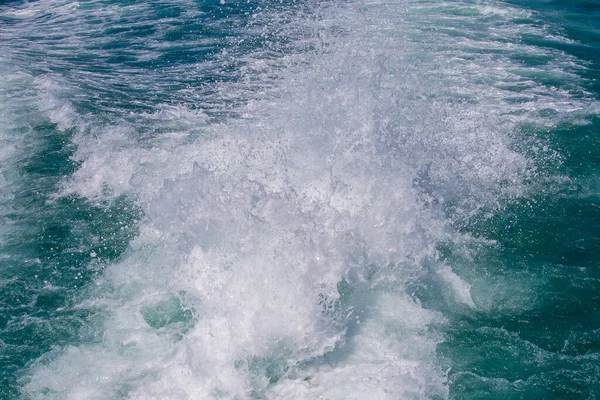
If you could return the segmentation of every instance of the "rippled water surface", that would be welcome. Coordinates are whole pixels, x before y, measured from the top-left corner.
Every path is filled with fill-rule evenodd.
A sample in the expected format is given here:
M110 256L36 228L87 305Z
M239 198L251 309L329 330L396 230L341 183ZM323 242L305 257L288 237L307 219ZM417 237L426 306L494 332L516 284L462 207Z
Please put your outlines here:
M594 1L538 0L210 1L20 0L0 3L0 399L595 399L600 392L600 4Z

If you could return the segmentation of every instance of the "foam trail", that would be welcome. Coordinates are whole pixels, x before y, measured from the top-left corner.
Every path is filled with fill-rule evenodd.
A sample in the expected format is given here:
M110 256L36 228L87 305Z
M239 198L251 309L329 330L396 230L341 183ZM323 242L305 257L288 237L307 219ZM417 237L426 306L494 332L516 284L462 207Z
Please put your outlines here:
M447 219L448 210L466 217L528 190L523 181L531 171L531 160L513 149L511 134L519 121L544 120L538 112L550 108L562 116L581 107L573 93L580 89L575 79L561 93L536 81L536 72L564 73L576 61L560 53L539 71L511 72L511 51L551 52L517 43L515 26L497 20L524 12L498 3L496 8L467 4L402 1L315 5L309 14L288 25L291 42L312 46L274 64L262 53L248 55L245 60L252 91L239 83L223 84L222 92L243 93L245 101L235 107L236 118L208 124L206 113L189 108L156 107L153 112L98 126L92 117L77 138L80 169L63 183L62 195L76 194L97 202L123 195L135 196L146 217L126 256L106 269L89 299L80 306L99 310L82 345L53 352L33 366L23 391L31 398L91 399L99 398L160 399L215 398L447 398L445 375L434 353L441 337L435 328L445 323L442 314L426 309L406 292L407 287L437 269L461 302L473 307L468 285L447 267L437 265L436 243L460 238ZM166 134L142 143L135 129L159 120L169 127ZM431 25L450 19L465 31L460 35L430 30ZM514 94L505 85L521 85L520 96L536 95L537 100L526 104L509 101ZM498 57L478 52L478 48L498 46ZM315 36L301 39L292 34L301 26ZM484 35L469 23L490 27ZM468 8L475 17L464 17L459 8ZM289 11L283 11L280 20L290 20Z

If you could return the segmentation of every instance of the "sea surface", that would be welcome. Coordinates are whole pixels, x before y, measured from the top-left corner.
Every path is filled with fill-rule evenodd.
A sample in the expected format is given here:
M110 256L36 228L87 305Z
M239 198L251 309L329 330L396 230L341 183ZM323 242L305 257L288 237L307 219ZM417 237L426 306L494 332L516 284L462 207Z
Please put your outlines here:
M600 399L600 1L594 0L31 0L0 0L0 399L52 400L182 399Z

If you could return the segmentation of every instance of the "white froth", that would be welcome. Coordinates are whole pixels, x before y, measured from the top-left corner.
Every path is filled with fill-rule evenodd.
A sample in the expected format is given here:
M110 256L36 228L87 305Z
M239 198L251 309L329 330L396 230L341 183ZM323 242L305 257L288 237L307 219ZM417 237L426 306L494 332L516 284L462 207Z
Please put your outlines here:
M442 277L453 290L458 301L471 307L476 307L471 297L470 291L472 286L460 278L457 274L453 272L451 268L446 266L438 270L438 274Z
M378 293L373 296L371 307L375 310L374 314L362 320L357 318L357 323L360 327L358 334L350 336L347 345L352 347L352 351L340 366L333 363L317 371L309 369L298 376L272 388L268 393L267 399L316 399L320 398L343 399L384 399L445 397L447 393L444 388L445 377L440 371L434 360L436 344L439 339L427 331L427 325L443 323L443 319L440 315L424 309L406 296L384 293Z

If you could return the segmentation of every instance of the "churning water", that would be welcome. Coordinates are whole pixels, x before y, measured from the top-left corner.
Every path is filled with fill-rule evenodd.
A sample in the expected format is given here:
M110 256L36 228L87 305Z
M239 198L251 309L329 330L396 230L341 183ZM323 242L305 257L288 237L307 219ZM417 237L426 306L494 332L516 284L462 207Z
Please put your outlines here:
M596 1L360 0L291 1L135 0L20 0L0 2L0 397L4 399L470 399L596 398L600 393L600 8Z

